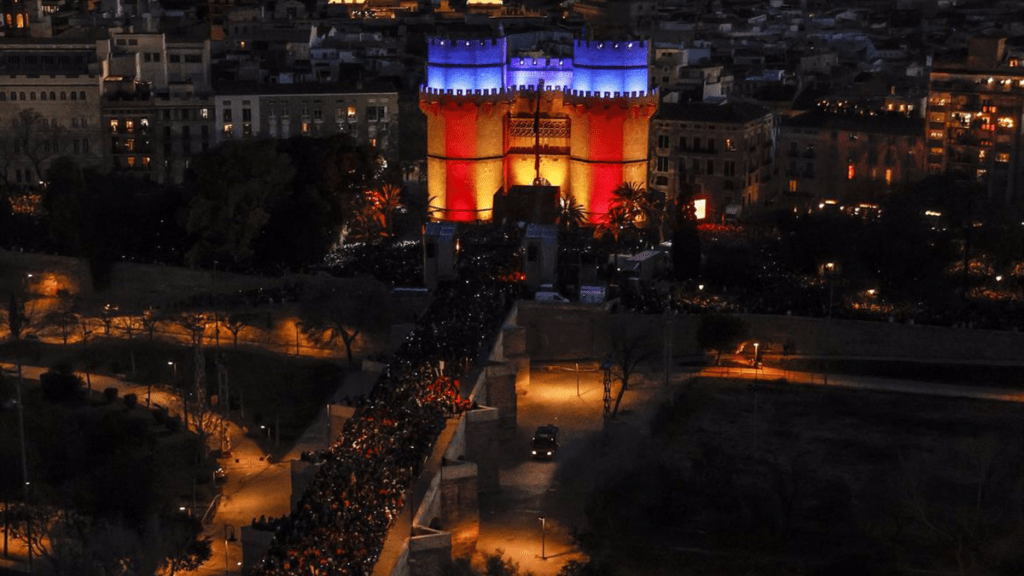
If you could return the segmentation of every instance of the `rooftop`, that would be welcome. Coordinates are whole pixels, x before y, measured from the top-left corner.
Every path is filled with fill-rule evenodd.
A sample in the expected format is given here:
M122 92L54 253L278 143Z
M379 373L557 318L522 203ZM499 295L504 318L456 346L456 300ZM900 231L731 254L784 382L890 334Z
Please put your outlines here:
M699 103L662 103L655 118L663 120L686 120L728 123L744 123L757 120L771 114L770 110L760 105L742 102L728 102L723 104Z

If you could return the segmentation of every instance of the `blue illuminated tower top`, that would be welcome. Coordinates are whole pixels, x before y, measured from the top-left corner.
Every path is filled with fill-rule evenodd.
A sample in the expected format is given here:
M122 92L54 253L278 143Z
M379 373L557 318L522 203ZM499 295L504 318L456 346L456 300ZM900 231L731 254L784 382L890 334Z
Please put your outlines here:
M542 58L514 58L508 61L506 38L479 40L428 38L427 79L426 88L431 90L472 92L478 90L489 92L520 89L535 89L542 79L547 88L557 90L570 90L599 95L621 93L648 94L648 43L644 41L574 41L574 55L572 59Z
M475 40L436 38L428 38L427 77L427 87L431 89L461 91L488 90L503 90L505 86L507 51L506 38L500 37L491 39Z
M575 40L574 45L574 68L572 89L580 92L615 93L625 93L636 92L644 95L648 90L648 44L644 41L624 41L620 42Z

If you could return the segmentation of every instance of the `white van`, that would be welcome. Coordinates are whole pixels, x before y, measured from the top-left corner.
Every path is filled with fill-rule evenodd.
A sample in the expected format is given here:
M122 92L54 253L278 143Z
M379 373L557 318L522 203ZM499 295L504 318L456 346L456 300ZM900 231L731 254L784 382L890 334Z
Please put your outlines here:
M534 300L537 302L556 303L566 303L571 302L554 289L552 285L548 284L543 284L535 294Z

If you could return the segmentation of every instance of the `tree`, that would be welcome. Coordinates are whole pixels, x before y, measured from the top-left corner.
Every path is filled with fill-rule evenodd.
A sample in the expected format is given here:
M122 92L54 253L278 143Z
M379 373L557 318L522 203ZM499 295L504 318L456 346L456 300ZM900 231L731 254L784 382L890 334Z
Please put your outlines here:
M564 232L574 231L586 223L586 212L583 207L572 194L568 194L560 198L559 203L559 209L557 218L560 229Z
M190 203L186 229L196 240L186 255L186 262L191 266L209 266L219 261L236 268L247 268L252 262L255 242L268 220L271 206L281 197L287 194L294 171L288 156L278 152L275 140L239 141L231 140L196 161L196 194Z
M702 349L708 349L716 351L716 364L720 364L722 350L733 349L747 336L748 326L742 319L731 315L706 314L701 316L697 330L697 340Z
M44 398L49 402L55 404L66 404L77 403L80 399L82 380L76 376L70 366L66 364L61 364L40 375L39 381Z
M161 541L165 543L165 555L162 565L168 572L168 576L172 576L179 571L191 572L196 570L211 557L212 553L211 543L208 537L202 536L203 528L199 519L183 514L176 514L165 518L161 525Z
M130 356L131 373L134 375L137 371L136 366L135 343L135 338L144 330L143 317L130 314L126 314L116 318L116 324L121 330L127 339Z
M634 226L643 219L645 213L644 208L646 201L647 190L643 185L635 182L624 182L612 191L612 197L611 208L617 208L622 211L625 221Z
M366 330L387 325L389 321L386 315L381 313L389 308L383 302L386 297L384 288L376 281L360 281L347 284L344 288L321 295L310 302L310 307L305 316L312 318L299 323L300 329L312 340L322 345L336 346L339 341L344 345L349 365L354 365L353 348L355 342Z
M613 362L612 376L620 381L620 388L612 412L611 417L616 417L622 399L632 382L642 363L647 361L654 355L646 336L637 334L629 334L623 326L617 326L612 333L612 349L611 358Z
M160 316L154 308L150 307L145 310L139 319L142 328L148 335L149 341L153 340L156 327L161 320Z
M386 183L377 188L369 190L367 193L368 200L374 211L377 219L383 231L384 236L393 236L393 214L403 207L401 196L401 187L394 184Z
M246 313L231 313L222 322L227 330L233 335L233 347L237 348L239 334L245 329L251 325L255 318L255 315Z
M15 144L15 149L20 151L20 155L28 159L33 165L36 177L40 181L44 179L43 166L49 159L59 155L59 137L62 130L54 124L49 123L43 115L33 108L27 108L20 111L14 119L11 133Z
M49 172L49 182L42 198L43 207L47 215L49 238L59 250L67 254L82 255L95 207L88 200L86 184L79 167L71 158L61 157L53 161Z
M63 345L67 345L71 330L77 326L79 321L79 308L77 303L70 295L62 294L59 298L56 308L46 316L46 323L60 327Z
M692 195L685 198L680 198L675 201L674 217L675 221L673 228L671 254L674 279L678 281L694 280L698 278L700 272L701 254L701 243Z

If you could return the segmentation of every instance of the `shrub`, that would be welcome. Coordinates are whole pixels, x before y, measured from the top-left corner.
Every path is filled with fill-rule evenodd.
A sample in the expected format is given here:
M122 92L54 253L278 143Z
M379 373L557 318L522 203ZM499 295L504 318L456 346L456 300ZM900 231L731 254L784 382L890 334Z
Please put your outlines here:
M154 420L159 424L166 424L168 418L168 414L165 408L160 408L151 410Z
M180 430L182 422L179 417L171 417L166 420L165 424L168 430L172 432L176 432Z
M131 393L124 395L123 400L125 407L129 409L134 408L137 404L138 399L136 394Z
M49 371L40 375L40 385L45 399L52 403L72 403L80 399L80 393L82 385L81 380L68 369L58 367L57 369Z
M104 389L102 394L104 398L108 403L112 403L116 400L118 396L118 392L117 388L113 387L109 387Z

